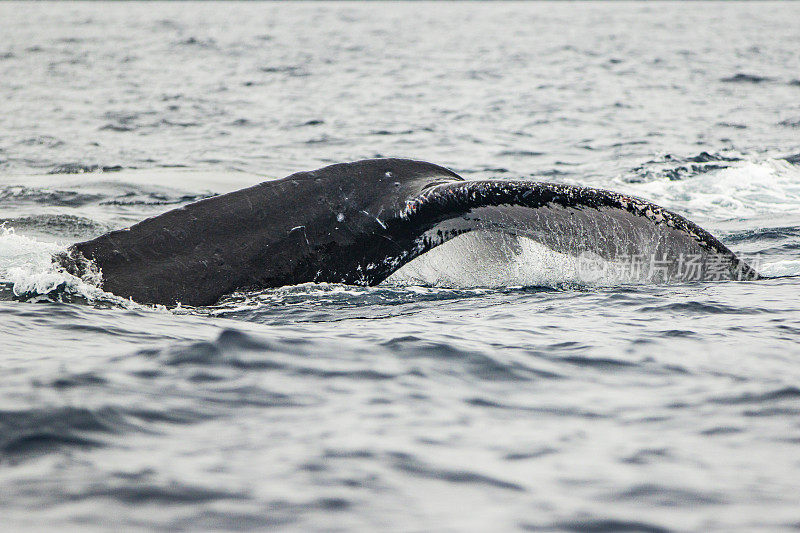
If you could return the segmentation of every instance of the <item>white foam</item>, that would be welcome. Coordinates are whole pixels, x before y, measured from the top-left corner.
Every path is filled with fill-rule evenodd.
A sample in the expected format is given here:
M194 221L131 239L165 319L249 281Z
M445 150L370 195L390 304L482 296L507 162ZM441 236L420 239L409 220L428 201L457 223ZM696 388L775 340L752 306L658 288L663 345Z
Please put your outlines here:
M796 276L800 275L800 260L783 260L771 263L767 263L763 265L758 269L761 274L765 276Z
M13 284L13 291L15 295L32 294L44 295L54 290L60 285L65 284L68 291L82 296L88 299L93 299L101 295L108 295L98 288L64 271L52 262L52 255L63 250L63 246L54 243L44 242L16 233L13 228L2 225L0 229L0 281Z
M634 184L617 181L611 187L620 191L642 197L676 211L690 214L694 218L699 216L721 220L736 218L751 218L765 215L784 214L795 214L800 204L800 168L783 160L770 159L758 161L752 160L733 163L730 167L702 174L682 180L672 181L666 179Z

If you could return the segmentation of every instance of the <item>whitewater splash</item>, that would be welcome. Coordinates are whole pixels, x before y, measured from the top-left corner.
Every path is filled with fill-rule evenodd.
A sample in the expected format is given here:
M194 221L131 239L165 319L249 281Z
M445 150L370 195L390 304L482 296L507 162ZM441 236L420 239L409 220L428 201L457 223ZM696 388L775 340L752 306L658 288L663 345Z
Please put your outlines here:
M783 260L764 264L759 271L763 276L770 277L787 277L800 275L800 260Z
M15 299L32 300L36 301L41 297L48 299L60 299L61 295L66 294L81 297L88 301L93 301L100 297L107 298L117 298L101 290L90 280L81 279L66 272L52 262L53 254L63 251L64 246L54 243L44 242L16 233L13 228L2 225L0 229L0 283L5 284Z
M737 218L746 219L768 215L782 214L795 215L800 201L800 167L782 159L769 159L759 160L748 159L739 161L726 161L726 167L698 173L677 180L669 178L670 172L661 169L661 178L641 183L631 183L619 176L610 187L647 199L681 213L691 213L691 217L724 220Z

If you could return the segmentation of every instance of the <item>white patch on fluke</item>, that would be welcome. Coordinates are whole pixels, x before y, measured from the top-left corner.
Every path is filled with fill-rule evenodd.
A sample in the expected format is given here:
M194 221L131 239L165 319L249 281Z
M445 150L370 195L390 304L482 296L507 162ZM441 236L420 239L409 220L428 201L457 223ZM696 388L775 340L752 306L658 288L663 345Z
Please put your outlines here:
M569 283L584 285L612 285L640 281L636 279L621 279L618 275L609 275L617 270L609 267L603 259L592 254L587 263L586 253L580 257L558 252L528 238L490 231L473 231L458 236L434 248L404 265L384 281L391 285L419 285L456 288L526 286L556 286Z

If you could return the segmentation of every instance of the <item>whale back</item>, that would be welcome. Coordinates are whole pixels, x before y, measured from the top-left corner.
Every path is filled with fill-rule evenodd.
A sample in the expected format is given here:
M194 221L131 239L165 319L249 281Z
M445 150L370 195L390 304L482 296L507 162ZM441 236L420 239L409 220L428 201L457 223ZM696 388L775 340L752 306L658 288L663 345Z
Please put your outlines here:
M660 262L656 281L711 279L754 279L759 275L709 233L683 217L644 200L597 189L537 182L496 180L466 181L451 171L431 163L399 159L376 159L328 166L197 202L71 247L58 261L72 272L82 276L94 270L100 275L104 290L142 303L208 305L234 290L256 289L311 282L325 282L373 285L381 282L408 262L461 235L477 232L529 239L558 252L602 262L638 261Z
M362 261L359 249L386 230L383 218L390 219L405 206L405 199L419 193L426 185L463 179L445 168L426 162L397 159L378 159L331 165L317 170L297 173L282 179L267 181L248 188L202 200L142 221L126 229L113 231L92 240L75 244L57 260L73 273L85 276L92 270L98 270L104 290L143 303L203 305L213 303L223 295L238 289L260 288L302 283L357 270Z

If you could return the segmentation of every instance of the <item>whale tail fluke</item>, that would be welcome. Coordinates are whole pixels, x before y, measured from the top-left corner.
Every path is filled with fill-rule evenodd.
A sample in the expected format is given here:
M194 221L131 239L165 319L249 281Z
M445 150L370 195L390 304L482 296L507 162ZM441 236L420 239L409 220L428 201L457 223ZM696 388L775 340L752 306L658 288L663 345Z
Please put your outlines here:
M351 283L369 285L382 282L405 265L451 241L479 248L544 250L593 275L627 281L756 280L760 275L709 233L683 217L644 200L604 190L541 182L496 180L466 181L447 169L426 162L397 159L377 159L329 166L196 202L74 246L55 259L73 274L98 278L104 290L142 303L208 305L234 290L257 289L310 282ZM504 261L516 254L494 254L495 261ZM447 268L459 268L458 260Z
M433 187L409 200L401 218L420 235L411 249L418 256L463 233L479 231L485 234L502 234L533 241L555 252L575 258L583 268L601 268L605 274L615 271L620 281L676 282L722 280L754 280L761 276L711 234L686 218L645 200L605 190L550 183L523 181L485 180L456 182ZM398 233L406 234L412 231L403 227Z

